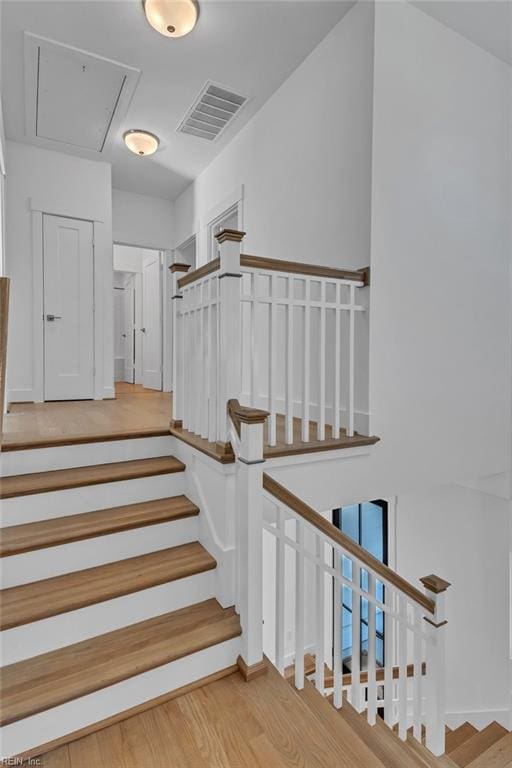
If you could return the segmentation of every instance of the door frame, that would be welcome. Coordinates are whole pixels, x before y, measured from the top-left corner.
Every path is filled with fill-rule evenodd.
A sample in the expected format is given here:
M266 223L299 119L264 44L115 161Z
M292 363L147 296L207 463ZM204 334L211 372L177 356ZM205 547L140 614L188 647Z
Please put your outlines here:
M213 256L212 249L212 238L211 233L213 228L218 221L225 217L236 209L238 217L238 227L241 231L244 226L244 185L241 184L222 200L214 206L205 214L204 218L200 223L200 237L196 242L196 268L212 260Z
M44 256L43 239L43 215L54 216L91 222L93 231L93 351L94 365L93 384L94 400L104 399L105 393L103 384L104 376L103 351L103 300L104 288L96 245L98 226L105 223L100 219L85 215L77 215L78 211L70 211L65 205L37 204L31 198L30 203L33 265L33 348L32 352L33 372L33 389L32 396L33 402L44 402L44 306L43 261Z
M162 319L162 392L172 392L172 308L171 304L172 288L172 276L170 272L170 267L173 262L173 249L118 240L113 240L113 245L125 246L133 248L160 252L162 269L161 289ZM141 294L142 302L142 272L141 274L138 288ZM137 380L137 373L135 379Z

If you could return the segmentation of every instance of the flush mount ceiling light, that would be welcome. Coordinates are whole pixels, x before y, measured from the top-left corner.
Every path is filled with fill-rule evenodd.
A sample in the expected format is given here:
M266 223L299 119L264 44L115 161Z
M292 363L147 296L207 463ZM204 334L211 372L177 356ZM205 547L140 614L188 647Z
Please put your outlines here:
M140 156L145 156L153 154L158 149L159 143L159 138L150 132L137 129L127 130L123 135L123 138L126 145L132 152Z
M142 0L145 13L147 20L152 27L163 35L170 37L182 37L191 32L195 25L197 20L198 12L197 4L192 0Z

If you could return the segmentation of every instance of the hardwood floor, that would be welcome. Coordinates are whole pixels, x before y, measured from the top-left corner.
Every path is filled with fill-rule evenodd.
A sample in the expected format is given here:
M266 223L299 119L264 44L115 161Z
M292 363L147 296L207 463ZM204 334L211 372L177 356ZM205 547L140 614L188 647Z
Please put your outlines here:
M335 739L300 698L291 686L271 668L268 674L247 683L236 673L46 754L41 758L44 768L84 768L106 766L117 768L313 768L390 768L378 763L365 763L364 759L368 752L363 744L359 753L357 742L348 753L339 739Z
M102 440L125 439L129 437L168 435L172 395L119 381L116 385L116 399L97 401L70 401L39 403L13 403L4 418L2 450L8 451L47 446L65 445L83 442L98 442Z

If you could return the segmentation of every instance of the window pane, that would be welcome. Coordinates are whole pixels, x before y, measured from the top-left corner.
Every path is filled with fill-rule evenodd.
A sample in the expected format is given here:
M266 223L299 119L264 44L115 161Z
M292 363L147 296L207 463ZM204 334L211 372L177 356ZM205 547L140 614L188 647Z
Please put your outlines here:
M347 506L342 508L341 513L341 530L356 542L359 543L360 536L359 525L359 506L358 504Z
M381 507L371 502L365 502L361 505L362 509L362 520L361 545L382 562L384 558L384 543L383 538L384 528L383 511Z

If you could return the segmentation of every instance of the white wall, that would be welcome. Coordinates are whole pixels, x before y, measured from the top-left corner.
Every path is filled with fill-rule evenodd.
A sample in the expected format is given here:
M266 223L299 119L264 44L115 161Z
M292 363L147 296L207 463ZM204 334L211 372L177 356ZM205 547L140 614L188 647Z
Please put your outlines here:
M112 189L112 206L113 238L114 242L163 250L172 248L174 244L173 209L173 203L169 200Z
M508 116L510 67L405 2L378 2L376 8L371 281L370 362L370 398L373 432L382 438L370 456L318 463L282 471L282 478L320 509L364 499L383 497L468 477L496 474L510 469L511 420L510 415L510 191L506 158L510 156Z
M208 223L206 214L240 186L244 185L243 228L247 233L244 243L244 252L263 256L321 263L337 266L364 266L368 264L370 244L369 236L370 194L373 8L371 3L360 3L349 12L214 161L175 202L177 246L200 228L204 230ZM204 248L198 255L198 265L206 260Z
M422 576L434 573L451 582L447 595L447 709L450 725L457 726L467 720L481 728L496 719L511 728L510 650L509 501L459 486L451 485L438 488L427 493L399 496L397 501L396 532L397 571L415 585Z
M33 247L32 242L31 205L41 210L62 215L94 220L95 252L100 271L95 282L96 287L101 286L102 295L96 294L96 312L100 333L96 338L96 367L98 378L96 390L99 397L113 397L112 275L111 167L107 163L91 161L15 142L7 141L6 225L6 273L11 279L11 295L7 373L8 401L32 400L35 376L33 371L34 343Z

